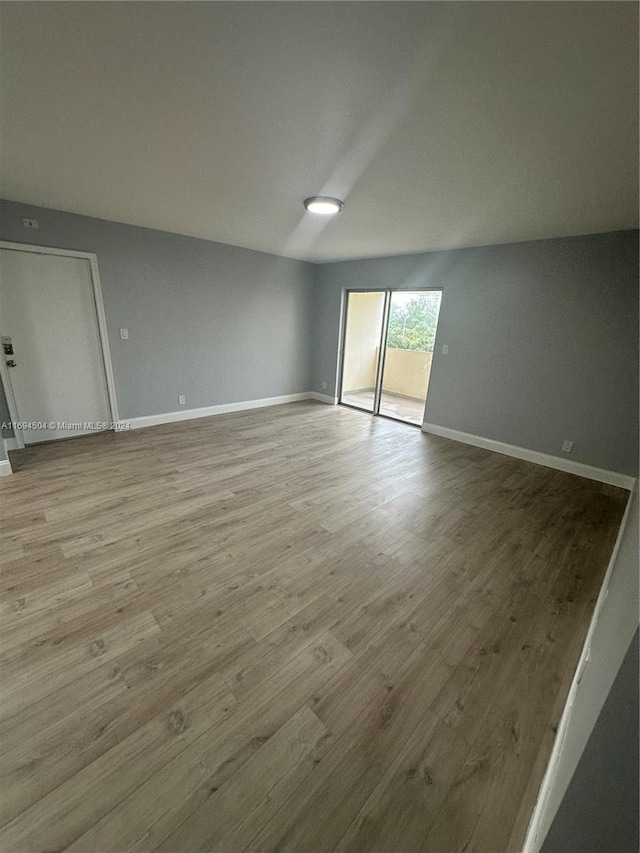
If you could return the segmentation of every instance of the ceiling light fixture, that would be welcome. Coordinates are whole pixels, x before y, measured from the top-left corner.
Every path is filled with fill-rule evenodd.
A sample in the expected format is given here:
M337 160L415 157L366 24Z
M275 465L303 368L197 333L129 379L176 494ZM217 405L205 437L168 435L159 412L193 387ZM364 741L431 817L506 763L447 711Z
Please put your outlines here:
M343 202L336 198L320 196L314 196L305 199L303 203L306 210L312 213L322 215L333 215L341 211L343 207Z

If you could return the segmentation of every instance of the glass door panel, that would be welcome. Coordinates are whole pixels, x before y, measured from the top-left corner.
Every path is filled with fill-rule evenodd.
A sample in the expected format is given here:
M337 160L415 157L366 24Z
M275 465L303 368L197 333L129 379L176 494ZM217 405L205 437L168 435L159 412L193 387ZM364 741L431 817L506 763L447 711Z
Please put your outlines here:
M380 414L420 426L423 421L442 291L393 291L391 295L385 348L379 409Z
M379 370L380 351L385 315L386 293L378 291L360 292L350 291L348 295L343 354L341 391L340 402L373 413L376 406L376 392Z

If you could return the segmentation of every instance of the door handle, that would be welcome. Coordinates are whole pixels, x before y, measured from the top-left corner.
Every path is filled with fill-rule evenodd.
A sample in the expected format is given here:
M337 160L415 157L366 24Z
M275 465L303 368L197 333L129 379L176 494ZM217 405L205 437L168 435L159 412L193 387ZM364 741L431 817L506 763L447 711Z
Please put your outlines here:
M6 361L6 365L11 368L17 366L16 361L13 359L11 359Z

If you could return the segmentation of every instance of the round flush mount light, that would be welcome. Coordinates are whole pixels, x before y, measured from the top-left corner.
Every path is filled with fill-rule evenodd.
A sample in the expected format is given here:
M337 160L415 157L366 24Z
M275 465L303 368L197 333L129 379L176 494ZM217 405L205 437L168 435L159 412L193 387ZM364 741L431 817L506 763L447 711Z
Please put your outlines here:
M336 198L321 196L314 196L304 199L304 207L311 213L327 216L340 212L343 207L343 202Z

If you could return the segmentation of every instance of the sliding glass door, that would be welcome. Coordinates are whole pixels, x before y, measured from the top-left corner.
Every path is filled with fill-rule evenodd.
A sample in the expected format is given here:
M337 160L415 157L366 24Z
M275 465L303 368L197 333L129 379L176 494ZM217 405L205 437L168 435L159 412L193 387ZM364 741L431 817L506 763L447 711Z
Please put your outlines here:
M340 403L415 425L422 425L429 383L441 298L441 290L403 291L390 289L382 291L348 291L343 344Z
M342 365L341 402L351 406L371 412L377 411L376 400L379 375L387 306L387 296L384 291L352 292L347 293L347 310L344 334L344 341Z

